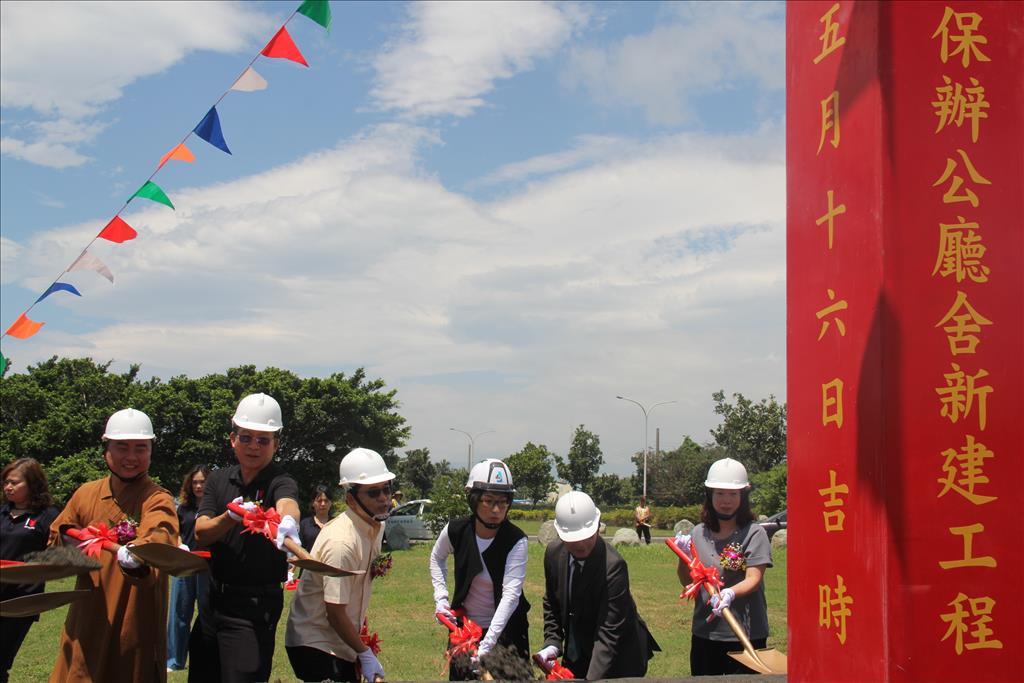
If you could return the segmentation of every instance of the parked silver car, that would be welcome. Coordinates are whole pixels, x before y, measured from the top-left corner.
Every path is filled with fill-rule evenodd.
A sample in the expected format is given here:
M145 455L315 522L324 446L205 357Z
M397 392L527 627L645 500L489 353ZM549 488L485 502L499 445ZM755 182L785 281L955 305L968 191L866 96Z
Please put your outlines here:
M403 504L393 510L387 520L386 527L400 526L404 528L410 540L432 540L434 537L426 523L424 516L430 509L432 501L428 499L418 499Z
M787 514L788 510L784 510L758 522L767 533L770 540L779 529L783 530L787 528Z

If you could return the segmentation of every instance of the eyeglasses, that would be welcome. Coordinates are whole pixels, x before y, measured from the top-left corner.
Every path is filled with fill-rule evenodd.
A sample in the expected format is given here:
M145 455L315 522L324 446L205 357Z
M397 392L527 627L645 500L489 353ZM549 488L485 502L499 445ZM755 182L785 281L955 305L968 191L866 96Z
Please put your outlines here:
M241 434L237 436L239 442L245 445L248 445L255 440L256 444L261 447L269 445L273 441L272 437L262 436L255 437L248 434Z
M364 489L368 497L373 498L377 498L382 494L386 496L390 496L392 492L391 486L386 486L384 487L379 487Z
M484 497L486 498L481 498L480 503L489 508L506 509L511 505L507 498L494 499Z

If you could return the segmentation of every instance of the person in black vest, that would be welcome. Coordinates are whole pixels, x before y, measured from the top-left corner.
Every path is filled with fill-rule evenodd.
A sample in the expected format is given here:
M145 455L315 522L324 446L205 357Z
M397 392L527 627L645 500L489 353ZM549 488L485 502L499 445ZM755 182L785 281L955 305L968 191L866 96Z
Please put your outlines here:
M283 416L278 401L267 395L258 393L246 396L240 402L232 419L230 443L239 464L214 470L206 481L205 492L199 506L195 528L196 541L211 551L210 584L206 601L201 606L189 640L189 683L246 683L270 680L277 626L283 607L283 588L288 566L283 546L286 537L300 544L297 519L299 515L297 483L273 459L279 444ZM258 504L265 510L272 507L281 515L276 542L272 542L258 534L243 533L242 517L226 507L233 502L251 510Z
M615 549L599 536L600 511L586 493L571 490L558 500L555 510L555 530L561 540L550 543L545 551L544 646L536 656L551 663L564 651L563 664L578 679L642 678L646 673L649 659L660 649L640 617L630 591L627 565Z
M430 556L430 572L434 589L435 611L455 620L454 610L459 610L485 630L478 648L478 657L484 656L498 644L514 647L528 663L529 653L527 613L530 606L523 593L528 555L528 541L525 533L507 519L514 491L512 477L506 465L501 460L489 459L474 465L465 486L472 515L451 521L441 532ZM450 664L449 680L472 680L477 661L467 665L456 658ZM446 562L450 554L454 556L455 586L453 599L449 600Z

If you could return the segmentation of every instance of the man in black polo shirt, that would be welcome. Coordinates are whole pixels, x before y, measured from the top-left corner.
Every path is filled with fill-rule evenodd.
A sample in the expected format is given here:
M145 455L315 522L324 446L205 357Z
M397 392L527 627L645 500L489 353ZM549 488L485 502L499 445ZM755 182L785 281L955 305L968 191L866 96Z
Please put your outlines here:
M242 399L232 420L231 444L239 464L212 472L207 480L204 496L198 510L195 531L196 541L211 551L211 579L207 605L201 610L190 639L189 682L194 683L244 683L270 680L276 629L283 606L282 582L287 578L286 554L281 549L286 536L299 542L297 519L299 515L297 483L273 461L282 427L281 410L276 400L266 394L252 394ZM274 507L282 517L276 544L257 534L243 534L239 516L226 509L231 501L249 507L259 504L264 509Z

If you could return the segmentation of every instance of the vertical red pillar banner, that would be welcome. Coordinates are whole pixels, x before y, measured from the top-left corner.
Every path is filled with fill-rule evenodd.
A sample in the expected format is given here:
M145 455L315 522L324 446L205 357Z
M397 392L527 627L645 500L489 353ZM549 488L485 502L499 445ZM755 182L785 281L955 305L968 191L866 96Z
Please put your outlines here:
M787 10L787 294L789 474L789 680L795 681L1024 681L1024 518L1019 491L1024 473L1024 2L820 2L789 2Z

